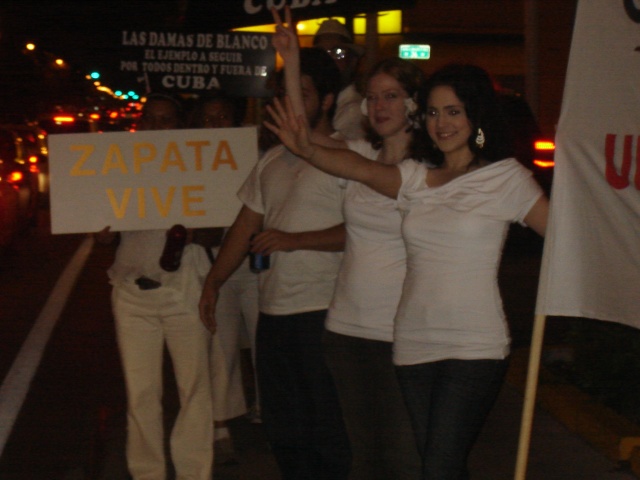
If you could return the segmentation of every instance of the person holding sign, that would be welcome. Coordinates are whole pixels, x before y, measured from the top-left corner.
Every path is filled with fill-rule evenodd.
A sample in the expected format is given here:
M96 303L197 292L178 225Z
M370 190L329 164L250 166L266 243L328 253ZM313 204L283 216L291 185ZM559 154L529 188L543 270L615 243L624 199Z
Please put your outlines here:
M407 249L407 273L395 319L393 359L404 398L410 413L417 446L422 459L422 479L468 479L467 457L501 387L506 370L510 339L498 288L497 275L503 246L510 222L522 222L543 236L546 230L548 201L528 170L506 152L505 131L491 78L482 68L467 64L446 66L429 77L422 102L426 111L426 127L431 143L425 152L426 161L406 160L396 166L370 160L350 150L331 148L312 142L304 117L296 115L289 99L284 104L275 101L275 109L270 112L275 123L267 125L293 153L328 173L360 182L386 196L397 199L402 218L402 233Z
M343 192L338 179L322 172L278 145L264 153L238 193L243 206L226 236L205 283L200 302L201 320L212 330L216 329L218 303L222 286L243 263L249 251L270 256L270 267L259 272L259 317L256 338L256 363L264 430L284 480L317 479L347 480L350 461L349 445L333 380L325 363L321 344L327 308L331 299L344 245L344 230L342 210ZM328 135L334 134L331 120L340 83L338 69L329 55L320 49L308 48L301 52L301 75L305 115L313 130Z
M193 232L177 226L169 231L159 230L119 231L120 240L113 265L107 271L112 288L112 305L118 343L127 392L127 432L126 453L129 472L133 479L166 479L163 397L163 355L165 344L171 358L180 402L180 410L170 435L171 457L177 478L211 480L213 460L213 425L211 387L209 372L210 333L200 322L197 309L198 299L209 263L205 250L199 245L188 242ZM149 94L144 105L140 125L140 130L169 130L184 127L182 105L175 97L163 94ZM107 228L97 235L98 242L105 243L115 239L116 234Z

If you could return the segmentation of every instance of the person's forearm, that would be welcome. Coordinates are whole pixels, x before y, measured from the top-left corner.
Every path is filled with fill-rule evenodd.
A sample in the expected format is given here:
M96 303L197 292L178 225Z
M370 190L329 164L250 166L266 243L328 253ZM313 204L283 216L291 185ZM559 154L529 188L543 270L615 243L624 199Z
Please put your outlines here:
M250 241L251 235L259 231L261 226L261 219L255 218L253 213L244 206L236 220L225 236L215 261L206 279L206 286L219 289L224 283L239 267L246 257L250 247Z
M284 68L285 70L285 85L286 93L289 97L294 111L296 115L305 115L301 83L300 63L299 52L298 50L298 54L291 57L287 62Z
M343 251L346 237L346 232L344 223L322 230L293 233L296 239L297 250L333 251Z
M336 149L316 144L312 144L302 155L304 159L322 171L338 177L360 182L380 193L391 198L396 198L401 185L401 177L399 169L394 165L388 165L370 160L353 151L345 149Z

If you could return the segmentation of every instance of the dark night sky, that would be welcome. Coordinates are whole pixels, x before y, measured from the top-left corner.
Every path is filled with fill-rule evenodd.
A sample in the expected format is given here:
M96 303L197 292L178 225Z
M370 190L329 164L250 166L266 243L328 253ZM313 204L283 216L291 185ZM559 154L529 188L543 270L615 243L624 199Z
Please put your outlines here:
M56 87L53 83L55 75L43 72L42 66L47 64L46 58L61 57L69 66L69 73L83 79L90 72L96 70L102 74L100 81L114 89L141 89L140 80L132 73L126 74L119 71L122 58L121 35L122 30L142 30L208 32L220 32L248 21L242 0L0 0L0 114L5 104L35 100L42 96L43 89L49 88L53 93L70 89ZM413 0L354 0L338 0L327 7L309 7L295 12L298 18L308 18L326 8L325 15L362 7L372 8L378 4L395 5L413 3ZM264 1L255 0L254 5L260 5L261 15L252 15L250 21L262 23L272 19ZM25 52L24 47L28 41L37 44L36 54ZM36 66L38 55L44 56Z
M33 41L41 48L61 57L74 66L88 70L96 68L109 68L104 62L110 62L117 53L118 32L127 28L175 28L179 20L178 0L105 0L101 1L59 0L3 0L0 10L0 26L3 35L2 40L3 49L23 45L28 41Z

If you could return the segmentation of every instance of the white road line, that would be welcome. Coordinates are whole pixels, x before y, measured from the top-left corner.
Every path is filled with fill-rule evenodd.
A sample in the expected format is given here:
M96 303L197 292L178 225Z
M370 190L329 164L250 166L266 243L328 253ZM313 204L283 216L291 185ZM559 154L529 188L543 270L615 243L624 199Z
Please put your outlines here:
M39 316L15 359L11 368L0 388L0 455L1 455L26 396L52 331L83 268L95 242L92 236L87 236L80 246L56 283Z

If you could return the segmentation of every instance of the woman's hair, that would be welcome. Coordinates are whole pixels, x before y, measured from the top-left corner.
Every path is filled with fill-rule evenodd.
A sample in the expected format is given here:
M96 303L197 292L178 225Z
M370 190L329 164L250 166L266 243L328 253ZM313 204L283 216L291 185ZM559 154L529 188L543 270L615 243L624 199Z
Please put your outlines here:
M365 86L376 75L383 73L392 77L400 84L410 98L415 101L418 107L415 113L409 115L410 123L416 125L418 128L410 126L409 128L414 128L414 133L408 149L408 158L421 159L425 158L426 139L427 135L424 131L424 102L419 102L419 97L420 93L424 88L426 77L422 70L410 61L401 59L396 57L392 57L382 60L372 67L365 79ZM366 134L366 138L376 150L382 147L383 139L367 122L365 128Z
M429 97L434 88L440 86L447 86L452 88L455 94L463 104L468 118L471 124L471 134L468 140L468 144L476 159L483 159L489 162L494 162L506 158L511 155L504 117L498 100L498 96L492 80L488 73L479 66L468 64L448 64L435 72L428 78L420 103L426 108ZM438 167L444 162L444 154L430 141L428 145L428 153L429 161ZM476 143L478 128L482 130L486 141L481 149Z

